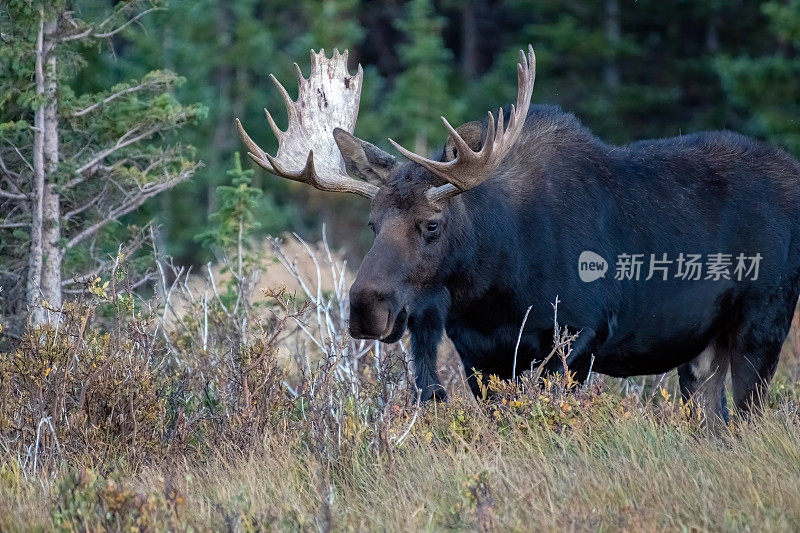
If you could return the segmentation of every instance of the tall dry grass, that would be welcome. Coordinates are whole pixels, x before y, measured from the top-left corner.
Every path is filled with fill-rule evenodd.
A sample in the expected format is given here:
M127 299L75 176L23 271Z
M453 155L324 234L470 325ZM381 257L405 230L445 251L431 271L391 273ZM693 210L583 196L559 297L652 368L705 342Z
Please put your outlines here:
M417 405L405 345L384 346L347 337L345 271L323 244L319 249L299 243L310 269L302 272L276 242L275 258L297 281L299 290L291 294L279 287L254 296L258 272L218 279L210 269L203 283L189 282L188 273L161 262L160 298L145 301L132 292L121 260L105 280L90 280L83 295L59 310L63 320L55 327L31 330L0 354L0 530L320 530L444 530L797 530L800 525L800 396L796 358L786 357L762 415L710 431L695 412L675 397L675 385L670 375L619 381L596 376L579 388L566 375L541 382L529 372L514 383L492 380L484 400L469 398L452 354L442 358L451 399L445 404ZM569 352L569 334L556 333L556 355Z

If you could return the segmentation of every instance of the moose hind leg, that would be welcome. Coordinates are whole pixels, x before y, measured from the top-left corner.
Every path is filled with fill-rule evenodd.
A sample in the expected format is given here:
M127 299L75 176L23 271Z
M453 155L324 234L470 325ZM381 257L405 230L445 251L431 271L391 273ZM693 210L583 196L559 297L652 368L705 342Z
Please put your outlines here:
M776 370L782 346L790 328L800 289L796 280L792 280L768 300L752 307L754 311L745 315L737 340L731 355L731 372L732 392L735 408L743 414L762 406L769 384Z
M713 425L720 421L728 422L729 416L725 392L725 382L730 360L728 353L712 341L698 356L688 363L678 367L680 390L684 401L690 404L694 410L704 416L707 424Z
M775 341L764 343L760 345L748 345L746 350L731 357L731 378L734 404L738 412L744 414L761 406L767 392L768 386L775 372L779 358L782 342Z

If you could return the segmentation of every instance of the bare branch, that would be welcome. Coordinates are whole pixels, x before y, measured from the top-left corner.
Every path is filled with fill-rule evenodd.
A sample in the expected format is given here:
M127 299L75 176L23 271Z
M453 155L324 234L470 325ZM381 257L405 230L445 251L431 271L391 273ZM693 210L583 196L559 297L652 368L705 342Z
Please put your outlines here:
M19 157L26 165L31 171L31 172L35 172L33 165L27 160L18 148L17 146L12 143L7 139L5 139L5 143L6 142L12 147Z
M17 180L20 179L20 175L17 173L8 169L1 155L0 156L0 171L2 171L3 175L10 184L20 192L18 193L13 193L0 189L0 197L16 200L24 200L29 196L24 193L24 191Z
M157 125L138 135L126 139L134 130L129 131L118 140L113 147L108 148L100 152L86 163L76 170L76 174L82 174L96 166L104 159L115 152L125 147L151 136L161 130L164 126ZM69 181L66 185L67 189L73 187L85 181L86 176L81 176Z
M82 274L76 274L71 279L62 281L62 287L67 287L82 284L87 282L102 272L111 270L111 267L118 261L119 253L118 253L111 259L102 260L98 258L94 258L97 263L96 267ZM151 227L149 223L148 225L141 229L134 238L126 243L124 247L121 246L119 252L129 258L134 253L141 248L147 239L147 232Z
M23 194L13 193L8 192L2 189L0 189L0 198L5 198L11 200L23 200L27 199L27 196Z
M75 40L79 40L88 37L92 32L92 28L89 28L79 33L70 35L62 37L57 40L60 42L67 42Z
M85 211L95 205L99 203L100 199L103 198L106 187L105 186L100 193L93 195L92 199L88 202L64 214L62 217L63 221L68 221L75 216Z
M152 7L138 14L120 26L113 30L108 32L102 33L93 33L91 37L98 38L107 38L112 36L118 33L131 24L135 22L144 16L152 12L159 11L163 11L165 8L157 7Z
M154 84L140 84L135 86L127 88L110 95L104 99L89 106L81 110L75 112L70 115L69 118L77 118L85 115L100 107L124 95L147 89Z
M168 189L189 178L199 165L195 165L185 170L176 176L163 182L148 184L139 189L138 193L128 199L118 206L110 210L105 216L95 223L81 231L67 242L66 248L70 249L98 231L107 224L131 212L139 207L148 199Z
M58 42L66 42L83 39L88 37L101 39L111 37L118 33L130 25L151 12L164 10L164 8L158 7L152 7L136 15L113 30L107 32L97 33L95 26L90 26L84 30L78 33L61 37ZM101 28L110 21L114 14L110 15L104 21L96 27Z

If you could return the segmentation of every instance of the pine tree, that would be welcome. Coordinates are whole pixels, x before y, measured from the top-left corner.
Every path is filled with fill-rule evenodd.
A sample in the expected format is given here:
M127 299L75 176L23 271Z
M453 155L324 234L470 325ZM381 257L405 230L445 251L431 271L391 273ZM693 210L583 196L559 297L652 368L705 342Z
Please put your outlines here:
M217 186L217 200L218 210L210 215L211 229L196 236L196 240L201 242L216 254L219 263L225 266L223 273L231 274L225 286L225 293L221 295L221 302L231 310L234 316L243 318L237 324L240 342L244 342L247 337L247 319L251 306L252 290L259 273L259 261L261 254L258 247L252 246L254 233L260 226L258 213L263 194L262 190L252 185L253 169L243 169L239 152L234 152L234 167L226 172L231 184Z
M394 87L387 100L386 113L392 128L391 136L400 143L410 147L417 153L426 153L432 146L444 143L446 132L439 117L444 116L452 123L458 124L462 114L458 96L451 90L452 67L452 53L445 47L442 37L444 19L436 15L431 0L411 0L407 5L406 16L396 24L408 41L399 46L399 54L404 70L394 79Z
M192 240L198 229L209 229L208 215L216 210L216 189L223 181L228 163L241 146L232 123L237 116L245 123L264 124L263 108L271 109L281 124L283 101L267 76L271 72L293 92L294 61L308 72L309 49L327 46L345 47L360 40L360 27L353 15L358 7L358 0L238 0L234 2L220 2L216 0L171 0L166 10L146 20L146 31L133 37L136 46L125 52L125 66L133 76L141 75L141 71L168 64L191 81L177 89L175 94L183 100L204 102L209 105L209 117L201 126L185 128L181 137L197 148L205 163L190 186L182 186L164 196L160 209L152 213L159 222L170 253L185 262L202 261ZM276 180L257 167L252 183L265 190L258 211L263 222L259 232L277 232L286 227L291 211L284 206L296 190L283 180ZM276 141L266 128L255 128L254 135L264 148L274 153L277 148Z
M154 71L99 92L77 95L69 84L83 64L82 52L86 46L108 39L135 26L135 22L161 7L156 2L133 0L118 3L111 11L96 19L75 19L72 4L66 0L46 1L9 0L2 3L3 19L0 79L0 168L2 172L0 240L3 248L0 258L0 269L6 289L25 287L21 290L4 290L3 296L9 310L23 316L27 305L34 325L55 319L47 309L60 309L63 288L101 270L109 259L100 255L98 239L109 224L140 208L148 199L191 177L198 166L184 146L164 143L155 138L201 118L205 110L199 105L183 106L170 93L183 80L169 71Z
M227 253L234 249L238 258L244 258L244 250L248 245L247 240L254 230L260 228L260 222L256 217L258 206L263 195L263 190L252 186L253 169L243 169L239 152L234 152L234 167L226 172L231 180L231 185L221 185L217 187L217 194L218 210L211 214L209 218L213 229L198 235L197 239L210 248Z

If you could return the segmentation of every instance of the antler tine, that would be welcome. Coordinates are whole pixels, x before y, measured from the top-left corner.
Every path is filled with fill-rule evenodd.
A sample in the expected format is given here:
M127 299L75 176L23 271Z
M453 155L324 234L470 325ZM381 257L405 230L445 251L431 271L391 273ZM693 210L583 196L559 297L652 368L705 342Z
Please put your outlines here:
M303 77L302 71L298 64L295 62L293 64L298 83L298 87L299 87L306 81L304 75Z
M265 159L266 154L249 136L244 129L239 119L235 118L236 126L241 139L250 151L248 154L252 159L269 170L262 162L266 162Z
M464 154L466 155L474 152L472 150L469 146L463 139L459 133L452 126L446 118L442 116L441 119L444 124L448 130L450 135L453 140L456 149L458 154Z
M288 116L290 124L294 118L296 121L296 115L295 102L293 101L285 88L277 79L273 74L269 74L269 77L280 93L284 101Z
M495 128L495 121L493 115L490 110L487 114L487 136L484 142L484 146L482 147L481 152L487 151L491 152L494 148L495 140L497 136L497 131ZM502 117L502 111L499 116Z
M535 77L535 58L533 47L529 45L527 55L520 49L520 61L517 66L518 82L518 92L515 104L511 104L511 110L507 124L501 107L495 124L493 113L488 113L486 136L479 151L472 150L455 129L443 118L444 122L458 154L452 161L442 162L429 159L407 150L391 139L389 139L393 146L408 159L424 167L446 181L445 185L430 188L426 196L436 203L476 187L485 181L513 146L522 130L530 104Z
M280 139L284 132L278 127L273 118L269 112L265 107L264 111L269 124L272 131L276 138Z
M298 80L298 96L296 101L292 100L284 86L271 73L270 78L280 93L285 104L288 116L288 128L284 131L280 130L269 111L264 109L270 127L278 140L278 152L274 157L262 150L248 135L237 118L236 126L242 140L249 150L248 155L258 164L271 173L284 178L308 184L322 191L347 192L371 198L376 194L378 186L346 176L344 163L333 136L333 130L338 127L352 133L357 118L363 74L360 64L356 75L350 75L346 67L347 51L341 55L336 49L330 59L325 56L324 49L317 53L311 50L311 74L305 79L299 66L294 64Z
M501 138L504 134L506 130L504 128L504 120L505 122L504 113L501 107L498 111L497 125L496 132L496 137ZM509 128L513 123L513 114L509 120Z

